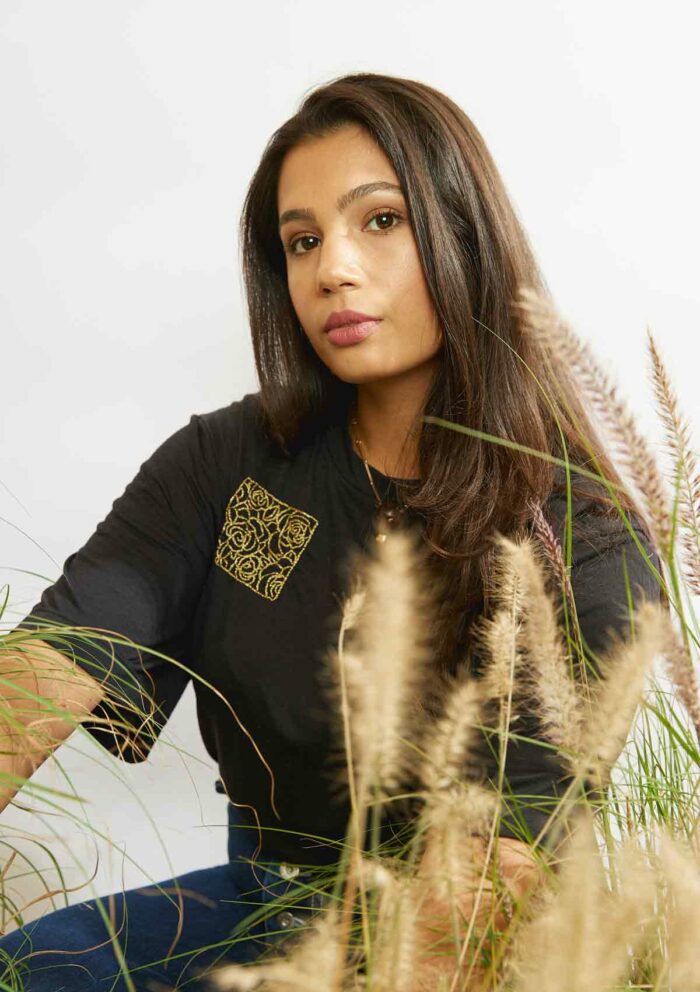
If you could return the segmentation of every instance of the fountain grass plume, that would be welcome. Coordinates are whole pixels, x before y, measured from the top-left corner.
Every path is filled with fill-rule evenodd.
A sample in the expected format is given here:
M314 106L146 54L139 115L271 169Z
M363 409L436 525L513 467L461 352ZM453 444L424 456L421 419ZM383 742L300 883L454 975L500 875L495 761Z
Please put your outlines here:
M689 647L689 642L684 642L679 631L674 627L670 615L665 618L666 638L664 648L664 655L666 662L666 669L671 680L677 691L680 698L692 721L698 741L700 742L700 687L697 673Z
M691 992L700 992L700 972L698 968L698 934L700 930L700 869L696 852L679 842L668 832L662 831L659 840L659 867L664 880L663 914L668 934L668 946L664 970L667 974L670 988Z
M690 426L680 410L679 403L657 345L649 328L647 328L648 344L651 363L652 381L657 410L664 430L667 448L671 456L679 483L678 492L678 519L682 527L681 542L685 576L692 594L700 594L700 474L696 452L692 449L690 439L691 435Z
M224 965L206 974L207 988L224 992L251 992L258 989L273 989L277 992L331 992L333 986L331 982L342 948L339 938L339 926L337 913L330 907L316 916L309 930L296 937L291 953L289 947L275 959L244 965ZM350 988L351 972L344 981L344 988Z
M582 714L579 695L574 682L569 674L570 660L563 646L559 615L553 600L547 592L536 543L529 537L516 542L499 534L498 539L502 556L509 560L512 570L518 576L521 588L522 619L521 634L523 651L518 673L521 684L534 700L544 735L560 748L571 751L578 751L580 743Z
M419 900L415 880L409 872L393 876L391 883L384 887L380 896L377 920L377 939L373 953L371 969L371 988L378 992L412 992L416 963L416 952Z
M581 807L572 823L572 832L563 852L556 883L539 892L531 907L530 919L521 926L513 943L507 970L515 992L607 992L628 976L633 951L644 939L645 925L653 909L655 889L653 872L645 867L640 852L628 849L621 860L618 892L610 891L595 834L592 816L587 808Z
M346 684L352 734L353 761L358 782L380 795L388 795L400 788L415 768L415 752L405 745L405 739L413 735L423 716L422 698L431 674L431 622L434 599L419 563L424 552L418 548L415 531L399 530L388 533L384 542L378 543L372 553L355 554L351 569L356 578L353 594L344 606L342 629L352 631L350 647L343 645L332 656L331 673L339 696L338 685L342 675Z
M666 610L657 602L642 600L633 617L634 635L625 639L614 633L603 662L602 677L592 690L590 707L587 712L580 743L580 754L574 763L577 774L583 773L593 777L601 788L609 783L611 767L618 758L627 740L637 707L642 699L646 682L657 654L663 651Z
M533 523L534 533L542 545L542 549L558 580L570 614L575 626L577 619L577 613L570 576L570 570L564 559L560 541L556 536L551 525L545 516L540 502L530 501L531 516Z
M643 498L654 540L663 557L667 557L670 544L671 526L666 485L652 448L637 426L637 417L628 407L611 378L595 357L589 343L579 338L567 322L557 313L550 300L528 287L521 287L515 307L522 315L524 332L575 372L577 384L616 447L620 463Z

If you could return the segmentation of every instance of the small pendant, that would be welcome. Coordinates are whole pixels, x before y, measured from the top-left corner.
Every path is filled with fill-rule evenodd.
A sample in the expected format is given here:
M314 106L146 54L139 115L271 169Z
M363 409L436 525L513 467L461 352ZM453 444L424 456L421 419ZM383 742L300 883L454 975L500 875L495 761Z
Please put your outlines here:
M404 506L391 505L386 507L384 515L388 526L395 529L399 527L406 511L406 507Z
M387 531L397 528L401 520L405 507L400 507L389 505L382 505L376 512L375 518L376 526L375 540L380 543L386 541Z

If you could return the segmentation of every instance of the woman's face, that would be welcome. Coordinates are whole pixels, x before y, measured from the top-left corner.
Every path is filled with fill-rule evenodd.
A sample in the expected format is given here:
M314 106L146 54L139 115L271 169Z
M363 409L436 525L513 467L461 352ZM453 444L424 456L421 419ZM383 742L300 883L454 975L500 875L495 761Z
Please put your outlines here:
M399 186L398 178L387 157L365 130L353 125L320 139L311 139L287 153L280 171L277 202L281 239L286 252L288 290L299 321L318 357L340 380L360 384L401 377L418 389L426 389L434 374L443 337L426 283L401 189L378 189L339 206L337 201L360 185L381 182ZM348 309L381 318L373 333L357 343L343 347L333 343L324 329L329 314ZM313 216L284 218L289 211L309 211Z

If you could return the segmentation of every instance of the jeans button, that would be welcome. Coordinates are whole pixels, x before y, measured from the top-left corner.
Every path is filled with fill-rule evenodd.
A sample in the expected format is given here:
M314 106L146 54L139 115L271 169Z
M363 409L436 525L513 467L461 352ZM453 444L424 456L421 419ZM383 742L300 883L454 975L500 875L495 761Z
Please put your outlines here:
M299 874L300 870L298 866L293 866L283 862L280 865L279 869L281 877L286 880L290 880L294 878Z

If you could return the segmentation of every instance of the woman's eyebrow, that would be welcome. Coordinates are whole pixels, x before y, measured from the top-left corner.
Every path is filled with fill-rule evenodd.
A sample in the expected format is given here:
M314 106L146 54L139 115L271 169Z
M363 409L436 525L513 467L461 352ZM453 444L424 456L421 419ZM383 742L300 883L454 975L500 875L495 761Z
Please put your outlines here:
M399 185L386 181L376 181L356 186L340 196L337 201L336 205L339 212L344 212L353 202L374 192L380 190L397 192L402 194L402 190ZM295 208L283 212L279 219L279 229L292 220L299 220L316 221L315 211L309 208Z

